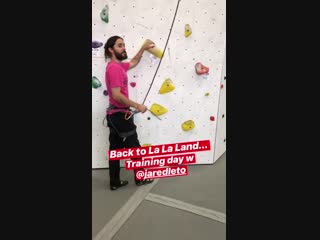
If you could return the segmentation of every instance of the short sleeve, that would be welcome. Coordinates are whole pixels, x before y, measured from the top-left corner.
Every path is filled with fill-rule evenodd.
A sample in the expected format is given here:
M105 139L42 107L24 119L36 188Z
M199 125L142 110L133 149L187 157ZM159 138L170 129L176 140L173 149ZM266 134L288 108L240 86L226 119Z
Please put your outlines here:
M122 63L122 66L126 72L127 72L130 66L130 63L129 62L126 62Z
M122 87L122 76L121 69L115 66L111 66L108 71L107 76L109 82L110 88Z

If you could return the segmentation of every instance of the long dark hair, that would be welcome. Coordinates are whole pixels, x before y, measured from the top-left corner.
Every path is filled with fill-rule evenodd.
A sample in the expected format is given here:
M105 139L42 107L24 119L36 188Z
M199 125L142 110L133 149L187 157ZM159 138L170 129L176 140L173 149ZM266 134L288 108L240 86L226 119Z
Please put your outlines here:
M115 44L115 42L119 39L124 39L118 36L113 36L109 38L105 44L104 48L105 50L105 58L108 59L106 58L110 58L112 57L112 53L109 50L109 48L113 48Z

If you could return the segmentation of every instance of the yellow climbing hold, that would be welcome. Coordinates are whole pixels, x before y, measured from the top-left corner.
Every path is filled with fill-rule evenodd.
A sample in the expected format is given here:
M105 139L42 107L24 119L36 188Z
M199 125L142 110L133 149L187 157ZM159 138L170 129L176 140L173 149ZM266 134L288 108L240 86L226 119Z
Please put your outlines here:
M175 88L175 87L171 79L169 79L169 78L165 80L160 89L159 93L162 94L168 93L174 90Z
M141 147L153 146L150 144L143 144L143 146Z
M192 33L192 30L189 24L186 24L185 27L185 37L189 37Z
M158 46L154 44L155 45L151 48L148 48L147 51L155 56L159 58L162 58L164 53ZM143 45L150 44L148 43L152 42L151 40L147 39L145 40Z
M158 116L164 114L168 112L168 109L160 105L155 103L155 104L152 105L150 109L150 110L154 115Z
M195 124L193 120L187 120L189 121L185 121L182 125L182 129L185 131L188 131L193 129L195 128Z

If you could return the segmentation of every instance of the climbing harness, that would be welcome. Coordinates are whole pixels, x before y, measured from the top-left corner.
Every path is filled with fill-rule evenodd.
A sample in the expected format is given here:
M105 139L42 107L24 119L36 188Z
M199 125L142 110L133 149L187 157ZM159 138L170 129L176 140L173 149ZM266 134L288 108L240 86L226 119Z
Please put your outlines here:
M127 110L125 113L125 117L124 115L125 120L129 120L132 116L140 112L139 110L133 110L135 111Z

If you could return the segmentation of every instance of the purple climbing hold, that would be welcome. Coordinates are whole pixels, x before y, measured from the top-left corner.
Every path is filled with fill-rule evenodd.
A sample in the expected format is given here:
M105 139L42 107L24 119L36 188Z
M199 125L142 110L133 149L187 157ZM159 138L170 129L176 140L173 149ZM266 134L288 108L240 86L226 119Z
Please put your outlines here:
M92 43L92 48L99 48L103 46L103 43L102 42L94 41Z
M105 96L108 96L108 91L106 90L104 90L103 93Z

